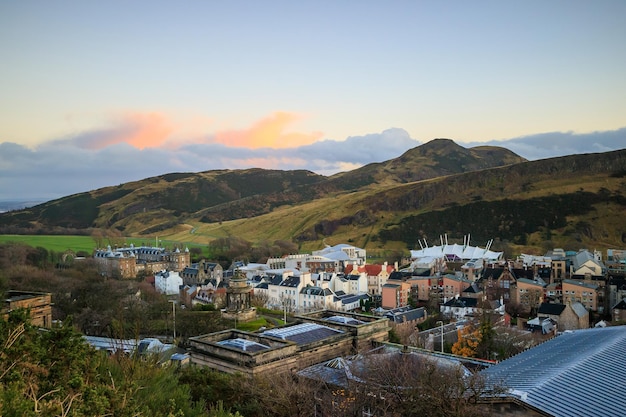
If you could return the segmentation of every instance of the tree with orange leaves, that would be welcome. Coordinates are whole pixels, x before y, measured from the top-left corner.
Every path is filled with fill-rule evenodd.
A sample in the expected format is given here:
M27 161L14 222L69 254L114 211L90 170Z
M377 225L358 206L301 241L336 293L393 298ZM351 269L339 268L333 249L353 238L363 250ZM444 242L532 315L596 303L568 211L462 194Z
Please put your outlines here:
M458 331L458 340L452 347L452 353L458 355L469 357L475 357L477 353L477 350L482 340L482 333L480 328L476 328L472 325L468 325Z

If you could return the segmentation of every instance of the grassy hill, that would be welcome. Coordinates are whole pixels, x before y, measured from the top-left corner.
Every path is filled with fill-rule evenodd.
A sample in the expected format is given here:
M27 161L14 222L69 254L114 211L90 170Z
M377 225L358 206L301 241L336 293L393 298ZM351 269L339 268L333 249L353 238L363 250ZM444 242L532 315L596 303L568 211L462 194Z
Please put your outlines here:
M371 250L404 250L414 247L418 239L426 237L431 242L444 233L454 238L470 233L479 244L494 238L497 245L516 245L520 248L539 249L549 244L566 247L620 247L626 245L626 179L626 150L596 154L578 155L529 162L505 149L496 147L464 148L447 139L437 139L406 152L398 158L327 177L307 171L245 170L225 170L196 173L175 173L70 196L27 209L0 215L1 233L88 232L93 228L114 229L126 235L139 237L157 235L172 240L205 244L218 237L237 236L253 242L293 239L304 250L319 249L323 243L349 242Z

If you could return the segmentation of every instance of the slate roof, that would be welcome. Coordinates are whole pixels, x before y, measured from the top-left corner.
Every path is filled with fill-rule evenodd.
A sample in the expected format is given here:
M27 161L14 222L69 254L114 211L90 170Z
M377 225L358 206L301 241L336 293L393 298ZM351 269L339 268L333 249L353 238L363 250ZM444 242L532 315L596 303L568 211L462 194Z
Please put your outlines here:
M566 306L567 305L555 303L545 303L545 302L540 305L538 310L538 314L553 315L555 315L560 316L561 314L564 310Z
M342 305L350 304L358 301L362 299L367 300L371 297L367 294L348 294L343 296L338 297L334 297L334 301L337 301L337 299L341 299Z
M324 288L312 286L308 286L301 289L300 293L306 295L325 296L329 296L333 294L331 290L327 288Z
M484 269L483 276L484 279L488 279L490 277L494 280L496 280L501 276L505 269L501 268L491 268L489 267Z
M425 317L426 313L423 307L418 308L402 307L388 311L384 316L395 323L399 323L408 322L420 319Z
M564 282L562 283L566 283L570 285L574 285L586 288L596 290L599 286L600 285L574 280L566 279L562 281Z
M279 285L283 287L297 287L300 283L300 277L298 276L290 276L283 280Z
M282 281L282 276L280 275L274 275L271 279L270 284L273 285L280 285L280 284Z
M515 268L511 271L518 280L520 279L524 279L533 280L534 278L534 273L532 269Z
M623 416L626 409L626 399L623 382L626 371L626 363L621 353L626 352L626 326L613 326L604 328L595 328L568 332L484 370L480 374L485 377L490 384L501 384L507 387L510 395L550 415L559 417L590 416Z
M482 291L478 286L476 283L472 283L466 288L461 292L471 294L477 294L482 292Z
M520 278L516 281L518 282L536 286L543 287L545 286L545 282L539 280L535 280L524 278Z
M395 271L391 272L388 278L388 279L402 281L407 279L410 278L411 274L410 272L402 271Z
M442 305L449 307L477 307L478 301L478 299L474 298L466 297L462 297L456 298L456 297L449 300L445 303Z
M587 310L583 304L579 302L573 302L575 303L571 303L571 307L576 315L580 318L585 316L589 314Z
M197 276L199 271L197 267L193 267L186 266L181 273L182 275L193 276Z
M430 276L431 272L430 268L414 268L412 275L413 276L423 277L427 277Z
M623 298L620 302L615 305L612 309L615 309L626 310L626 300L624 299Z

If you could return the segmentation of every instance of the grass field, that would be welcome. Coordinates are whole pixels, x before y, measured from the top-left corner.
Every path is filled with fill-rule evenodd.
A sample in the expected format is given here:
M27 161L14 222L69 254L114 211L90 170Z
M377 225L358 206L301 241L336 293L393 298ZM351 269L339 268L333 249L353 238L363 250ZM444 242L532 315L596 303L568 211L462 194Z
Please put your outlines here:
M70 250L75 252L83 251L91 254L96 247L96 242L93 237L89 236L65 235L0 235L0 243L14 242L21 243L34 247L42 247L50 251L59 252L63 252ZM154 246L155 240L135 238L124 238L124 245L134 244L136 246L145 245ZM172 247L180 242L165 240L160 240L161 246L168 247ZM192 244L188 247L195 246L200 246L196 244Z

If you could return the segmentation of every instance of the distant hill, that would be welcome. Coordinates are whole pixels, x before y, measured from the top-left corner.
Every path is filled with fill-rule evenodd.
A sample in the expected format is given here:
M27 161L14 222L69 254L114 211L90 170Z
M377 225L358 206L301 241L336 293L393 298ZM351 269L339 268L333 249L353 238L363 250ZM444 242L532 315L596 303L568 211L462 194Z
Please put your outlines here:
M625 197L626 150L596 154L578 155L529 162L506 149L497 147L465 148L448 139L436 139L406 152L397 158L327 177L307 171L286 171L255 169L210 171L197 173L173 173L66 197L23 210L0 214L0 232L5 233L59 233L65 230L89 232L93 228L116 229L127 235L158 235L178 240L205 243L217 237L236 235L251 241L279 239L296 240L302 248L320 248L322 241L349 242L365 248L412 247L420 237L436 238L441 233L461 236L469 232L478 239L498 238L519 245L540 245L545 241L578 245L590 243L614 246L626 243L624 219Z

